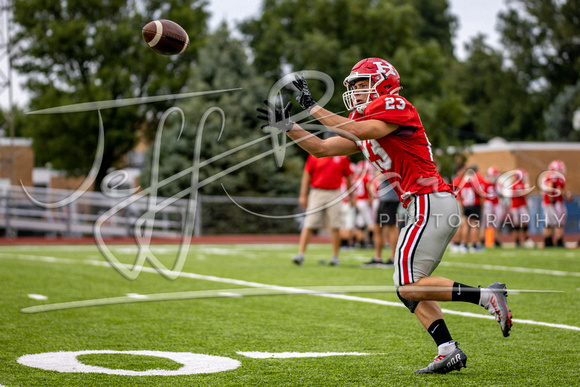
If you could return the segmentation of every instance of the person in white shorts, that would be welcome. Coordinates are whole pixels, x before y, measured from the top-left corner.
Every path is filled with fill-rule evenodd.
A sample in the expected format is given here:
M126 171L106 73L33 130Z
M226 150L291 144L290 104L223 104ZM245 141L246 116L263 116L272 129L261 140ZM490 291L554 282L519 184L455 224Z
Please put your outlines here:
M342 200L344 196L341 190L342 179L347 178L347 192L351 186L351 177L350 160L345 156L337 156L330 158L319 158L309 155L304 168L299 201L301 206L307 210L300 236L298 254L291 260L295 264L303 266L306 250L314 231L326 228L330 229L332 244L332 255L329 263L335 266L339 264L340 230L343 224L342 209Z

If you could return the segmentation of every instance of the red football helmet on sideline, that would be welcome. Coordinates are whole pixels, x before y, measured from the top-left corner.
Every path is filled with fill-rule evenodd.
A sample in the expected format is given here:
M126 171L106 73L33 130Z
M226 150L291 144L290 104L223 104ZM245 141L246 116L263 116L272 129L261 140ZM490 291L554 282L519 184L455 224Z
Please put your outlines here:
M487 170L487 175L489 180L493 181L497 180L500 174L499 170L495 167L494 166L490 166Z
M525 169L521 168L517 168L516 170L516 174L520 177L522 182L524 183L528 183L529 181L529 175L527 171Z
M559 172L563 174L566 174L566 167L564 162L560 160L555 160L549 163L549 170Z
M397 94L401 88L400 83L400 77L395 67L385 60L378 58L368 58L360 61L352 68L351 73L347 76L343 82L347 90L343 95L343 100L347 109L350 110L356 109L361 113L370 102L382 95L391 94ZM353 87L357 81L364 79L369 79L369 88L363 89L354 89ZM365 102L359 103L356 99L356 95L367 95Z
M488 176L492 176L499 175L499 171L497 167L493 166L490 166L487 170L487 174Z

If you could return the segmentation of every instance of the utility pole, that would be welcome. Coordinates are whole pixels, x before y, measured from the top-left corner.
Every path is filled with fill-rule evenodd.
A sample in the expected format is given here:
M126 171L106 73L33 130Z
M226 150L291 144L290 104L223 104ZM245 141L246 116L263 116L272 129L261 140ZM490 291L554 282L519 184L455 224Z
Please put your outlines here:
M12 0L0 0L0 98L4 103L3 113L9 128L10 144L10 148L9 155L6 166L8 170L6 174L10 179L11 183L14 183L15 179L14 150L14 130L13 92L12 71L11 65L12 43L11 35L12 33L11 25L12 13Z
M13 105L13 91L11 58L12 50L12 30L11 26L12 16L12 0L0 0L0 99L3 103L2 110L5 119L8 125L10 139L9 152L8 157L0 161L0 170L5 169L3 175L7 176L9 181L4 202L6 207L5 216L5 220L6 236L10 237L12 233L12 229L10 225L10 185L15 184L16 178L15 151L14 143L15 144L14 112Z

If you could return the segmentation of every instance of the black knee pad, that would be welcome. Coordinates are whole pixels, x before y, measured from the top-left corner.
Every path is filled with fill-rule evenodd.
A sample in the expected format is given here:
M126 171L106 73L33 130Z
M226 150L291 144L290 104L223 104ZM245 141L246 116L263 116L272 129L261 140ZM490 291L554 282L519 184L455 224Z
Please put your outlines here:
M397 295L403 304L409 309L411 313L414 313L414 311L419 303L419 302L408 300L404 298L400 295L399 291L397 288L396 293Z

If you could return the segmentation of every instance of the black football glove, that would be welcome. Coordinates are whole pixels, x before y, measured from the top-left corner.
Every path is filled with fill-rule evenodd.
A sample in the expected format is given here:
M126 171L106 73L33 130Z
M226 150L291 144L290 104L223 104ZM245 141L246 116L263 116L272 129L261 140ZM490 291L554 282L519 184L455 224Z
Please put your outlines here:
M281 109L276 108L272 103L267 100L262 101L267 105L267 109L260 107L256 109L260 113L256 118L267 121L267 123L261 126L261 130L267 127L275 127L282 131L288 132L293 128L294 122L290 118L291 114L292 102L288 102L285 108Z
M293 83L300 93L300 95L296 97L296 99L303 109L308 111L318 103L313 99L306 80L303 74L299 75L296 75L295 78L296 79Z

